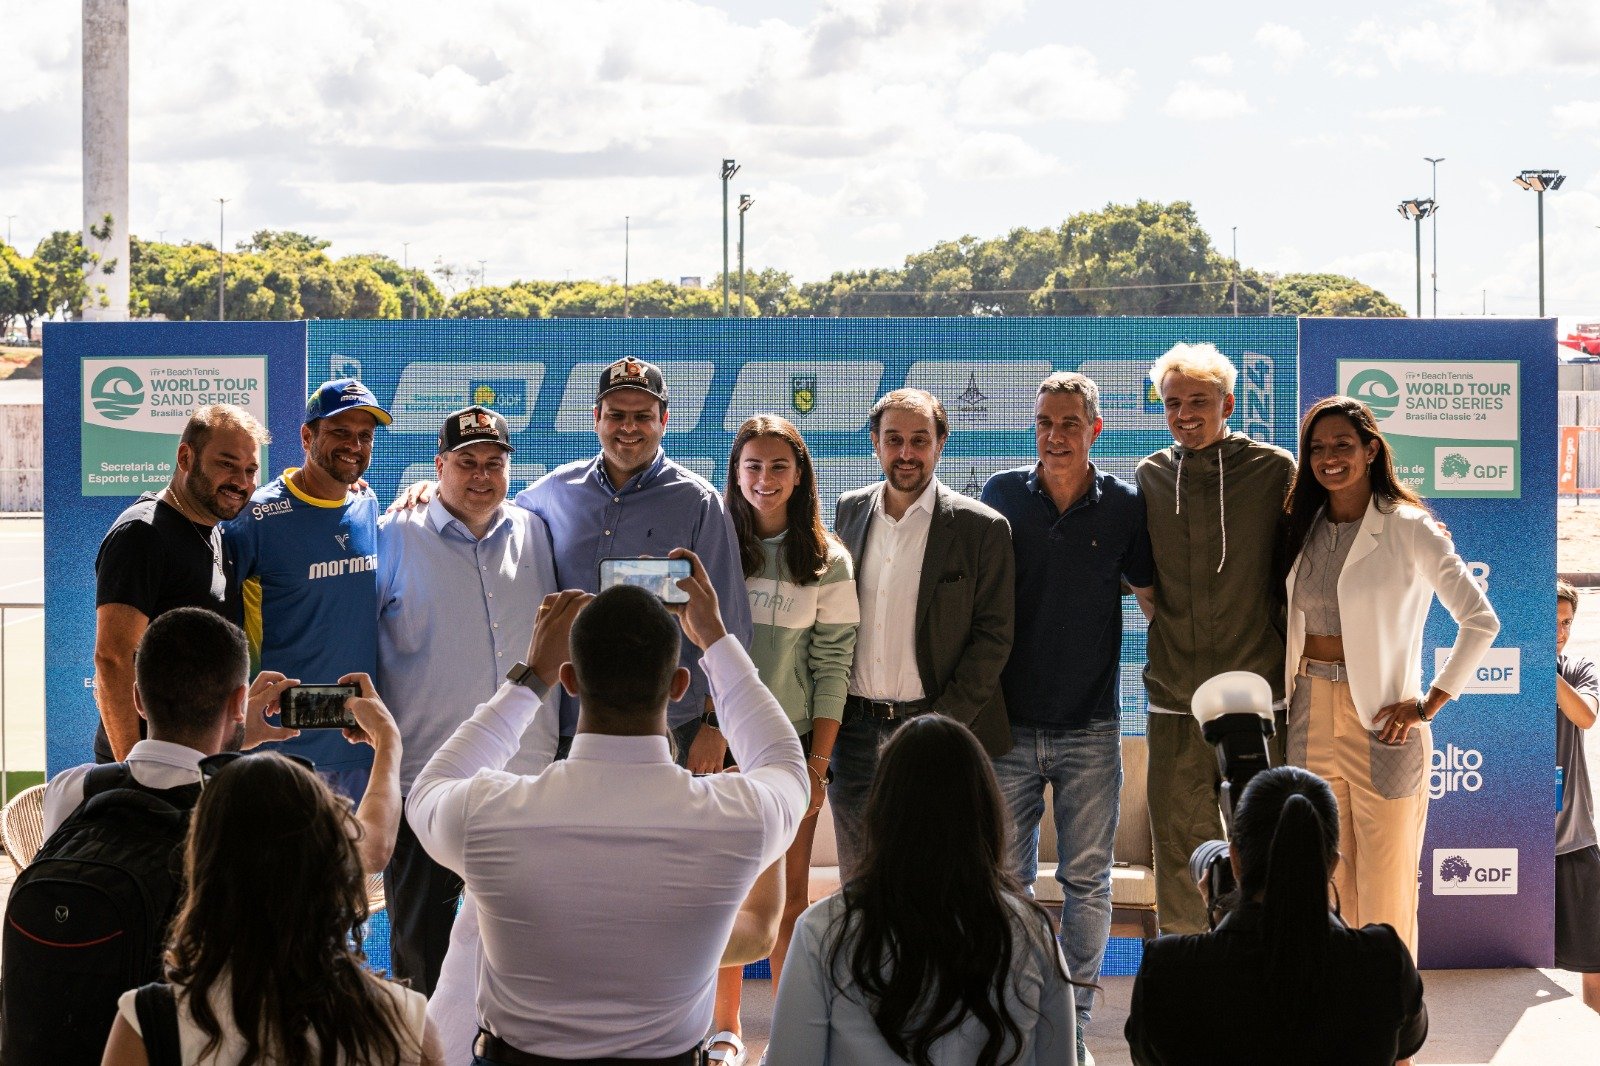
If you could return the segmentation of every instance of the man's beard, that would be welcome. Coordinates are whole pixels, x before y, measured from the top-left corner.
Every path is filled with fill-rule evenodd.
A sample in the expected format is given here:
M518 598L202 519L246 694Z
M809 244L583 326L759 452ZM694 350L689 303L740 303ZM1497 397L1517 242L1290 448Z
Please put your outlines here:
M249 493L237 485L218 486L196 468L186 476L183 483L185 493L193 505L220 521L227 521L237 516L249 502ZM219 488L227 488L238 492L241 500L236 508L219 498Z

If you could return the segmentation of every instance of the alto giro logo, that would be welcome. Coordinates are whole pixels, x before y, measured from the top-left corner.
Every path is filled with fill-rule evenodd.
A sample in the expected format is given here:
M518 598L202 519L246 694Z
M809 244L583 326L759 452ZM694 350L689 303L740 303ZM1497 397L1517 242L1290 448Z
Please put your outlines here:
M1349 385L1349 395L1363 402L1371 409L1376 420L1382 422L1395 412L1400 402L1400 389L1392 376L1383 370L1370 368L1355 375Z
M1518 891L1518 851L1514 848L1489 848L1471 849L1441 848L1433 850L1433 890L1435 895L1515 895Z
M108 420L121 421L133 417L145 400L144 384L137 374L127 367L112 366L102 371L94 380L90 389L90 399L96 411Z
M1483 788L1482 770L1484 761L1481 751L1474 749L1462 749L1448 743L1443 750L1436 748L1432 751L1430 762L1429 794L1431 799L1437 800L1449 793L1459 792L1476 793Z

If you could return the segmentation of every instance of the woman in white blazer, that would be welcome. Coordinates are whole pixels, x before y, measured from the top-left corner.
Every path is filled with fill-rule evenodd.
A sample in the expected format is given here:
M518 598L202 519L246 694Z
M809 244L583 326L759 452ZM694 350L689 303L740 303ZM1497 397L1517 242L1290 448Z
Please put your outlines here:
M1330 781L1341 809L1341 854L1335 879L1343 918L1352 928L1378 922L1392 925L1415 956L1417 945L1417 873L1427 812L1432 718L1463 688L1498 633L1498 618L1448 536L1394 472L1391 452L1368 407L1353 399L1337 395L1316 403L1301 424L1299 466L1287 503L1288 573L1287 690L1291 692L1287 742L1288 760ZM1436 594L1459 626L1451 655L1424 695L1420 675L1424 622Z

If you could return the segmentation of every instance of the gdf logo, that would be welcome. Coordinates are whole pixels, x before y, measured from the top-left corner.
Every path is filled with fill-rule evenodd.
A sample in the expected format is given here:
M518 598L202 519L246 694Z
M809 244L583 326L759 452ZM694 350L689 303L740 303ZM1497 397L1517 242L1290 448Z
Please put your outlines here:
M1381 423L1396 411L1400 401L1400 389L1391 375L1381 369L1369 368L1355 375L1349 384L1349 395L1363 402L1371 409L1375 419Z
M1441 848L1433 850L1433 890L1435 895L1483 895L1492 894L1515 895L1518 890L1518 853L1516 848L1482 849L1463 849Z
M1483 783L1482 775L1483 757L1481 752L1475 749L1461 749L1452 744L1447 744L1443 750L1436 748L1431 753L1429 792L1431 798L1437 800L1446 794L1459 791L1473 793L1480 791Z
M113 366L102 371L94 380L90 388L90 399L97 412L109 420L118 421L130 418L137 413L145 398L143 382L130 368Z

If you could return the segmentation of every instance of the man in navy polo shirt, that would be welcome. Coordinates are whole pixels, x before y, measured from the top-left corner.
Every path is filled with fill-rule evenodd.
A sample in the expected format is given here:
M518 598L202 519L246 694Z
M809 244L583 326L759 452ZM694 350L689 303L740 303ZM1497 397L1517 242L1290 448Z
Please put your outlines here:
M1134 486L1094 467L1088 451L1102 429L1096 384L1081 374L1061 372L1048 377L1040 384L1034 409L1038 459L1034 465L996 473L985 485L981 500L1009 519L1015 555L1015 639L1001 679L1015 746L993 764L1014 825L1012 868L1024 886L1033 886L1037 870L1038 836L1046 783L1052 786L1059 859L1056 876L1064 891L1060 933L1071 977L1084 984L1097 980L1110 929L1113 840L1118 819L1121 777L1119 673L1122 630L1122 583L1125 578L1148 615L1153 572L1144 505ZM1092 988L1077 989L1080 1035L1088 1020Z

